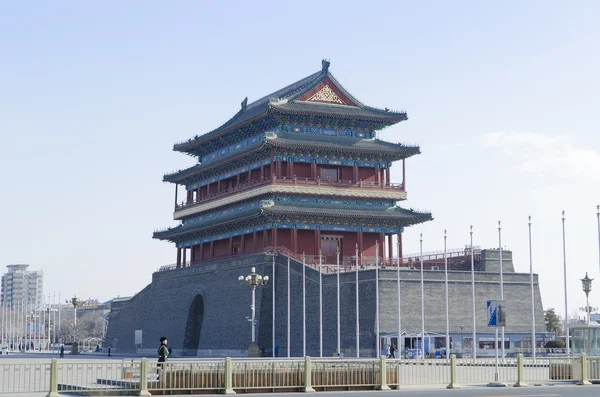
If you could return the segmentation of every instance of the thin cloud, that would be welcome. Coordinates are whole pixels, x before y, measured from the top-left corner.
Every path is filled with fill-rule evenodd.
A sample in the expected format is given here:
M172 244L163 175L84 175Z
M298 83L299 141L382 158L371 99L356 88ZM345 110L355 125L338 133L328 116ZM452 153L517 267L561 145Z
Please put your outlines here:
M487 147L501 149L504 154L515 162L514 170L521 172L530 173L546 179L569 179L596 180L600 179L600 152L585 148L575 147L567 136L557 135L551 135L529 132L520 133L516 132L508 133L502 132L484 134L483 144Z

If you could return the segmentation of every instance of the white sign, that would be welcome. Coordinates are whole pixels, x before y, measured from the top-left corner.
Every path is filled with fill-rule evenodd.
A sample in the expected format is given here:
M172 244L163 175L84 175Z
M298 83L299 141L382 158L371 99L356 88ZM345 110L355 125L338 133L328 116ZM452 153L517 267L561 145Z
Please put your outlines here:
M135 330L135 345L142 345L142 330Z

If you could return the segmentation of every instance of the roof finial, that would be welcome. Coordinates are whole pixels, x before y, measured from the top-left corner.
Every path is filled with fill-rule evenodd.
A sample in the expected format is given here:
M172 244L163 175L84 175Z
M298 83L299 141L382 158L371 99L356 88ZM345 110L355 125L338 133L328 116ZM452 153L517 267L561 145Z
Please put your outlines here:
M245 111L247 106L248 101L248 97L245 97L243 101L241 103L241 107L242 111Z
M330 65L330 61L326 59L322 59L322 71L324 72L328 72L328 69Z

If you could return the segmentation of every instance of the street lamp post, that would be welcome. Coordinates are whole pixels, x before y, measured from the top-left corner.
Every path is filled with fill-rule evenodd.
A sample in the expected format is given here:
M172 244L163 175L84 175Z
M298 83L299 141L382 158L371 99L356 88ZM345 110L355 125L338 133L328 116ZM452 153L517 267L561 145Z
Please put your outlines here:
M255 267L252 267L252 273L246 276L239 276L238 280L242 283L245 281L251 288L252 294L252 300L251 311L252 315L251 322L251 344L249 350L249 356L258 356L258 346L256 345L255 330L255 297L256 287L260 285L264 285L268 282L269 278L268 276L262 276L256 273Z
M74 337L71 354L78 354L77 332L77 307L81 304L81 300L77 298L76 299L76 294L74 297L69 300L66 300L66 303L69 303L73 305L74 309L74 332L73 330Z
M593 279L589 279L587 272L585 278L581 279L582 284L582 288L586 295L586 305L587 323L589 326L590 322L590 318L589 301L589 293L591 290L591 286Z

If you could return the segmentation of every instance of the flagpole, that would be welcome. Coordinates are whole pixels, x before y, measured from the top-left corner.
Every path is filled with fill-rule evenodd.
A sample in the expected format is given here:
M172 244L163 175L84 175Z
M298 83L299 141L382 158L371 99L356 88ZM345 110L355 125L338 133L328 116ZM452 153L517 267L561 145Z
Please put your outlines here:
M358 244L356 244L355 254L356 256L355 260L356 262L355 274L356 284L356 325L356 357L359 358L360 356L360 327L359 304L359 261L358 263L359 253Z
M287 357L290 358L291 356L291 337L290 335L291 331L290 327L291 319L291 304L290 300L291 296L290 291L290 259L288 256L287 263Z
M58 339L61 344L62 344L62 340L61 323L61 296L59 291L58 300Z
M402 336L401 327L401 301L400 278L400 267L402 259L400 255L400 235L399 233L397 244L398 252L397 275L397 311L398 309L397 318L398 333L397 344L398 358L401 358L402 346L401 340Z
M380 354L380 338L379 315L379 271L378 273L379 265L379 243L376 239L375 251L376 249L375 268L375 283L376 303L375 301L376 307L376 344L375 348L376 356L377 358Z
M303 302L303 357L306 357L306 267L305 254L303 251L303 269L302 273L303 277L303 290L302 294Z
M336 262L337 284L337 353L339 358L341 351L341 334L340 317L341 319L340 312L340 260L339 241L338 243L336 253Z
M473 227L471 224L470 229L470 234L471 256L471 265L472 287L472 324L473 328L472 353L473 358L477 358L477 350L476 327L476 323L475 300L475 286L474 263L474 258L473 235Z
M600 264L600 204L598 205L597 206L597 213L598 231L598 236L599 254L599 266Z
M448 275L448 271L447 248L447 232L445 228L444 233L444 253L445 275L445 289L446 311L446 358L450 358L450 348L449 327L449 298Z
M503 253L501 233L501 221L498 221L498 228L499 246L500 262L499 260L500 268L500 297L501 301L504 301L504 296L503 273ZM501 346L502 358L505 359L505 330L503 325L501 328Z
M276 298L275 265L275 261L277 253L274 248L272 259L272 280L271 284L272 292L272 357L276 356L275 352L276 340ZM60 320L60 315L59 318Z
M323 356L323 301L322 278L322 252L323 251L319 250L319 352L321 359Z
M423 262L423 235L421 232L420 237L420 273L421 295L421 353L423 360L425 357L425 331L424 308L424 285Z
M535 361L536 355L536 349L535 342L536 338L535 329L535 321L534 298L534 281L533 277L532 256L532 248L531 227L532 223L531 220L531 216L529 216L529 220L528 224L529 230L529 251L530 273L531 300L532 327L532 342L533 340L532 347L533 347L532 354Z
M564 283L564 290L565 312L565 326L566 344L566 348L567 356L570 356L570 331L568 325L568 311L567 288L567 282L566 259L566 249L565 226L565 212L563 209L562 214L562 233L563 245Z

